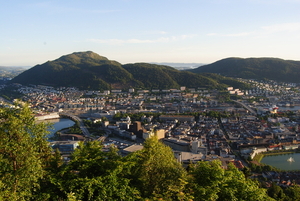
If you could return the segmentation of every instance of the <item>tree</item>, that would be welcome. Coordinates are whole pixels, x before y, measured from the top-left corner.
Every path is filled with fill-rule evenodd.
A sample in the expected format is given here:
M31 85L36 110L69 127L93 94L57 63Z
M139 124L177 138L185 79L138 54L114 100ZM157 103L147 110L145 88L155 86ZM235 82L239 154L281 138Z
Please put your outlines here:
M129 160L135 161L135 165L132 170L133 185L141 191L142 197L151 199L158 198L162 198L165 200L183 200L188 199L189 195L184 192L185 186L187 182L187 172L182 166L175 158L171 148L159 142L157 138L153 137L146 140L143 149L129 156L131 159Z
M246 179L242 171L239 171L232 163L228 164L228 169L223 169L221 166L221 161L215 160L210 162L206 161L202 162L198 162L193 168L191 172L193 177L190 183L194 191L195 200L218 200L222 201L241 200L251 200L255 201L264 200L272 200L266 193L265 189L259 188L259 184L250 179Z
M269 196L277 200L284 200L285 195L283 189L275 183L273 182L270 188L269 187L267 192Z
M300 201L300 186L299 186L295 184L293 186L289 187L284 190L285 194L286 195L285 200L290 201Z
M61 154L58 149L55 149L54 154L52 154L49 160L47 167L45 168L46 174L39 182L40 183L40 187L39 191L35 192L35 196L36 200L59 200L59 198L64 197L65 193L60 191L62 188L60 184L61 175L61 171L62 171L64 165ZM70 195L72 198L71 194Z
M71 194L81 200L136 200L139 196L139 192L134 188L129 185L130 179L125 177L127 174L130 165L119 156L116 149L112 147L109 152L103 152L101 143L98 141L92 141L85 144L81 143L79 148L76 149L69 164L64 167L57 176L58 186L61 186L61 193L65 194L60 198L67 199L67 196Z
M245 166L242 170L242 171L247 179L252 175L250 168L246 167Z
M27 105L19 108L15 104L15 108L0 108L0 137L1 135L0 145L0 199L9 200L29 200L33 193L39 189L39 184L38 182L45 174L44 168L46 164L47 159L50 155L50 148L46 139L47 129L47 124L42 123L36 124L35 119L31 111Z
M108 121L108 118L104 116L101 118L101 120L102 122L107 121Z

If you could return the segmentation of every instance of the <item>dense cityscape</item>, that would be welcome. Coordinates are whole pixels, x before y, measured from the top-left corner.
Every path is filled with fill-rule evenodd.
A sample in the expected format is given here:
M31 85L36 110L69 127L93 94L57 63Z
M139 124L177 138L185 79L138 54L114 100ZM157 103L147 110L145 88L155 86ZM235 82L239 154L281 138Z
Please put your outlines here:
M73 87L62 87L56 88L48 86L38 85L24 86L19 84L3 85L1 88L12 87L15 92L21 94L21 101L28 103L35 115L37 122L60 118L68 118L77 123L70 127L59 130L48 139L53 151L58 148L65 163L72 161L72 154L80 145L80 141L90 142L99 140L103 145L103 151L108 151L113 147L118 148L118 153L124 157L132 153L143 149L143 145L146 140L154 136L173 150L174 157L186 169L191 163L195 164L200 161L221 161L221 168L228 169L229 164L232 164L241 171L250 170L249 176L261 180L266 188L270 188L274 182L283 188L300 184L300 174L296 164L292 170L285 170L261 163L260 160L269 153L281 154L294 152L299 150L300 141L299 134L299 113L298 108L300 104L299 87L296 83L279 83L272 81L263 82L241 79L239 80L252 85L252 90L242 90L229 87L225 90L211 90L203 88L187 88L183 86L178 89L150 90L129 89L128 91L116 90L93 91L79 90ZM291 157L285 163L299 163ZM2 105L6 105L7 101L3 100Z
M221 159L225 168L227 161L236 160L234 152L238 150L240 155L245 159L254 157L257 153L277 149L296 149L299 145L298 110L292 109L300 105L299 87L293 83L277 83L273 81L260 82L252 80L242 80L253 85L253 90L241 90L228 87L227 91L200 89L189 89L183 86L179 89L151 90L142 90L130 89L126 92L121 90L91 91L84 91L65 87L55 88L47 86L24 86L15 84L16 90L23 95L22 100L30 103L31 108L35 111L37 118L41 120L54 118L61 114L76 116L96 122L102 121L101 128L109 129L114 136L131 141L127 145L135 144L155 135L174 150L175 156L181 161L188 163L194 160L206 160L213 156ZM82 140L94 140L101 136L96 133L83 136ZM134 150L134 145L128 147L122 146L121 151ZM141 114L139 118L129 118L134 114ZM291 107L285 111L281 111L283 107ZM111 142L110 137L105 140ZM190 154L182 154L188 152Z

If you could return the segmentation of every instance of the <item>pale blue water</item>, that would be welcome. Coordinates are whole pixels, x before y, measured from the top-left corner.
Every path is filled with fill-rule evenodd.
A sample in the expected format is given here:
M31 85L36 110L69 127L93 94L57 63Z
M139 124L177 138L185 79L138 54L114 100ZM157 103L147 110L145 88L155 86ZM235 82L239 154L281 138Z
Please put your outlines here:
M54 133L64 128L67 128L72 126L76 123L75 122L69 119L65 118L61 118L59 119L48 120L45 122L49 122L53 124L53 129L48 129L49 132L50 130L50 135L49 133L48 137L52 137Z
M262 163L273 166L282 170L288 170L286 171L295 170L300 170L300 153L296 153L292 154L278 155L271 156L267 156L262 159L261 162ZM293 158L295 162L290 162L287 160L291 157Z

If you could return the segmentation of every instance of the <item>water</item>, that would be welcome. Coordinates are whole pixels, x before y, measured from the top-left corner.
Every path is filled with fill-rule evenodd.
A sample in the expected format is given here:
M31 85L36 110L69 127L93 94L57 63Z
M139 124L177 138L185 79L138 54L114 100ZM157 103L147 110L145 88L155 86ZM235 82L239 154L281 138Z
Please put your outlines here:
M50 130L50 135L49 133L48 137L52 137L54 134L56 132L64 128L67 128L72 126L76 123L75 122L69 119L65 118L62 118L58 119L47 120L44 122L48 122L53 124L53 129L48 129L49 132Z
M279 106L278 112L279 111L296 111L300 110L300 106L288 107Z
M269 156L265 156L261 161L261 163L263 163L280 169L283 170L289 171L294 170L300 170L300 153L294 153L292 154L277 155ZM290 162L287 160L291 157L293 158L295 162Z

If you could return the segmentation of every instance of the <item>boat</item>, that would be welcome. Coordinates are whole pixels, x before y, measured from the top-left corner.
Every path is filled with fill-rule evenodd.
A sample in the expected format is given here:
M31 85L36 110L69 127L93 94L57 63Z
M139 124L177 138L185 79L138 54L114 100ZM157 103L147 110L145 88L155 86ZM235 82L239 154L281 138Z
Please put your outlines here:
M295 160L291 157L286 160L289 162L295 162Z

